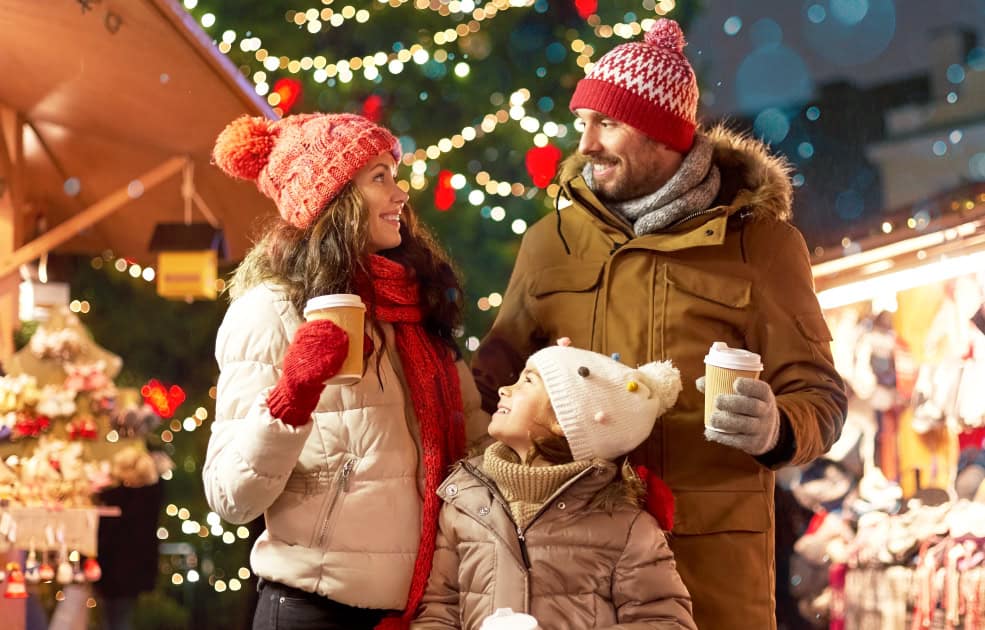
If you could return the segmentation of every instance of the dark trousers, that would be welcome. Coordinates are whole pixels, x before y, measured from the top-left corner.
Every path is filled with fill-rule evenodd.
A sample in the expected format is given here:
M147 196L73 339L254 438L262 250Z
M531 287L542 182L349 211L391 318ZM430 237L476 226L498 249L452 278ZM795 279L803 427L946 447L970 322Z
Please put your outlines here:
M259 595L252 630L372 630L382 619L390 611L358 608L346 605L315 594L274 582L261 580L258 587Z

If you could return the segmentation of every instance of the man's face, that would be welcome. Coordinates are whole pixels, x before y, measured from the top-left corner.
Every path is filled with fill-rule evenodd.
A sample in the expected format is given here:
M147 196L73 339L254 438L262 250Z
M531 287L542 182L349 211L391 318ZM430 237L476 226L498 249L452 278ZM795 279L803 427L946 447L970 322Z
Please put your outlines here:
M576 113L576 127L582 134L578 149L580 153L588 158L592 168L593 190L602 201L624 201L638 198L656 191L674 175L680 166L683 156L650 138L631 126L590 109L577 109Z

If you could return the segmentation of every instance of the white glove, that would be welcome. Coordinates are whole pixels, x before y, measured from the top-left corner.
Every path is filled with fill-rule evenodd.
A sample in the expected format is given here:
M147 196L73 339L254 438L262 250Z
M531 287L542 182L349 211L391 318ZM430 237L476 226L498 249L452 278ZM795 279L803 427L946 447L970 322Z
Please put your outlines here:
M757 379L740 377L735 380L733 386L736 394L718 394L715 400L713 412L705 427L705 439L741 450L753 456L762 455L775 447L779 438L780 426L780 419L775 397L768 383ZM698 390L705 393L705 378L701 377L695 382Z

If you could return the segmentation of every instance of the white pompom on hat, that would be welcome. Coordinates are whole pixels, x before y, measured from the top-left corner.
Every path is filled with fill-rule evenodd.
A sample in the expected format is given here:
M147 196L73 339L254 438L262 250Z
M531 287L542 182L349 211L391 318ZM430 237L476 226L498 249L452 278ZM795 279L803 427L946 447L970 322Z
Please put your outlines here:
M554 412L568 442L575 460L597 458L613 460L632 451L650 435L656 420L674 405L682 388L679 371L669 361L649 363L634 369L602 354L559 344L543 349L530 356L530 361L538 371L543 381Z

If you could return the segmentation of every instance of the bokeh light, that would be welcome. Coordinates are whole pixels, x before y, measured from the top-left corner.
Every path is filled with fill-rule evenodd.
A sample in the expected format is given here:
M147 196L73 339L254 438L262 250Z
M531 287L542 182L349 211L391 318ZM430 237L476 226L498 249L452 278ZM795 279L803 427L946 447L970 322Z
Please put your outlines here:
M805 62L797 53L783 45L777 44L756 49L743 60L738 69L736 76L736 94L739 108L744 111L755 111L780 104L802 102L810 99L813 93L813 83Z
M835 208L838 216L845 220L852 220L857 219L862 215L864 208L864 201L859 193L853 190L846 190L838 194L835 203Z
M756 118L754 122L754 132L756 136L771 144L777 144L783 141L790 131L790 124L785 114L777 108L767 108L761 112Z
M844 66L860 65L872 60L886 49L896 33L896 15L894 2L890 0L831 0L828 6L831 19L816 20L818 12L811 13L810 9L806 12L803 27L805 38L813 50L833 63Z

